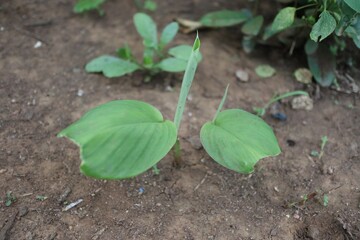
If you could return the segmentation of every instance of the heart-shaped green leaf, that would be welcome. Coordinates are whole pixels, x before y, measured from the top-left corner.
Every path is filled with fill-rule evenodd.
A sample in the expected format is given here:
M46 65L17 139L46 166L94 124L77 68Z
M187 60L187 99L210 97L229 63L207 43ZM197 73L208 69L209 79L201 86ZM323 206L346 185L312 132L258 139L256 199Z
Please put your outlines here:
M115 57L107 55L103 55L90 61L85 67L85 70L90 73L98 72L102 72L105 76L110 78L114 77L118 77L131 73L140 68L138 65L126 60L125 60Z
M144 45L148 47L153 47L154 49L157 45L157 28L156 24L150 16L144 13L136 13L133 18L134 23L137 30L140 35L143 39L144 41Z
M325 10L320 15L318 20L314 25L310 34L310 38L314 41L316 42L321 41L327 37L333 32L335 31L336 25L336 21L334 17L332 16L330 12Z
M108 179L121 179L135 176L145 171L154 165L164 157L175 143L177 136L176 128L173 122L164 119L161 113L154 107L144 102L129 100L117 100L99 106L86 113L82 118L59 133L59 137L66 136L79 146L82 160L81 166L81 170L85 175L97 178Z
M261 159L265 157L278 155L281 151L276 138L271 127L264 122L261 118L242 110L238 109L231 109L220 112L214 121L208 122L202 127L200 135L202 144L210 156L218 163L225 167L240 173L252 173L255 164Z

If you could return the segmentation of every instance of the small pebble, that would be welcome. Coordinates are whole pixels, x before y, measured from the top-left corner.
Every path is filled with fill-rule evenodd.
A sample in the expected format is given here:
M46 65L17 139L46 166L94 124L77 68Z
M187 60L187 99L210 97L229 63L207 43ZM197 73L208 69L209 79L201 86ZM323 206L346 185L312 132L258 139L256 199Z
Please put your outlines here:
M37 41L34 46L35 49L40 48L42 46L42 42L41 41Z
M200 137L196 135L193 136L188 139L190 140L188 140L194 149L199 150L202 148L202 143L201 145Z
M280 121L285 121L287 120L287 116L286 114L281 112L278 112L273 114L272 112L271 117L273 118Z
M143 194L145 190L143 189L145 188L141 187L139 189L139 194Z
M242 81L243 82L248 82L249 80L249 73L246 71L242 69L240 69L236 71L235 74L238 80Z
M28 207L24 206L22 207L20 207L19 210L19 216L21 217L25 216L28 212Z
M292 108L297 110L302 109L309 111L313 109L313 101L309 96L303 95L302 96L294 97L291 103Z
M82 97L84 95L84 91L81 89L79 89L77 93L77 96Z

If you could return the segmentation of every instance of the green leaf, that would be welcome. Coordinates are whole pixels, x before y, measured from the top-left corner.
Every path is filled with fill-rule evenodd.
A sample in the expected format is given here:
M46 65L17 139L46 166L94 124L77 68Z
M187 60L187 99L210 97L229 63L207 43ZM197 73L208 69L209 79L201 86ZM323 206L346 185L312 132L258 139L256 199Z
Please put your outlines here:
M134 23L137 30L141 37L143 38L145 46L155 48L157 47L157 28L156 24L150 16L144 13L136 13L134 16Z
M155 11L157 8L157 6L156 2L155 2L152 0L145 0L144 5L144 9L146 9L150 11Z
M358 0L344 0L347 4L348 5L357 12L360 12L360 1Z
M247 20L251 17L251 12L246 9L242 9L244 10L236 11L225 10L208 13L201 18L200 21L203 26L210 27L226 27L236 25L246 21Z
M129 60L133 58L133 55L131 49L128 45L126 45L122 48L119 48L117 51L118 56L123 59L125 60Z
M257 16L257 17L250 19L242 26L241 30L244 34L254 36L258 35L260 31L263 24L264 19L263 16Z
M167 45L169 43L173 40L177 33L179 28L179 24L176 22L172 22L166 26L162 32L160 40L160 45L163 46Z
M312 30L310 34L310 38L314 41L316 42L320 42L321 41L327 37L332 33L333 33L336 27L336 22L335 18L331 15L331 13L325 10L320 15L318 20L312 28Z
M318 44L314 51L307 51L307 59L310 70L312 74L317 83L324 87L328 87L334 82L336 77L335 73L336 67L336 60L335 56L331 53L330 48L327 44L323 43L322 44ZM308 43L313 41L309 39L305 46L312 45Z
M292 7L286 7L282 9L281 10L276 16L272 24L271 29L271 30L273 33L277 33L284 30L285 29L289 28L294 22L295 16L296 8Z
M164 59L159 63L155 66L157 67L164 71L169 72L180 72L185 71L187 64L187 60L185 60L177 58L167 58L165 59Z
M90 73L98 72L102 72L105 76L110 78L114 77L118 77L131 73L140 68L139 66L129 61L124 60L119 58L107 55L103 55L90 61L85 67L85 70Z
M176 58L188 61L189 58L192 52L192 47L189 45L180 45L169 49L168 52L168 54ZM199 52L197 61L200 62L202 58L202 56Z
M82 161L80 168L85 175L96 178L109 179L121 179L135 176L149 169L164 157L175 143L177 137L176 128L173 122L164 119L161 113L154 107L144 102L132 100L117 100L101 105L91 110L80 119L59 133L58 137L65 136L77 144L80 148L80 153Z
M265 157L278 155L281 151L277 142L277 140L270 126L269 126L260 118L243 110L237 109L231 109L220 112L215 121L206 123L202 128L200 134L202 144L210 156L218 163L225 167L240 173L252 173L255 164L261 159Z
M75 3L73 11L76 13L82 13L86 11L94 10L99 9L100 5L104 3L107 0L80 0Z
M259 66L255 68L255 71L258 76L262 78L268 78L273 76L274 74L275 76L276 70L274 68L269 65L259 65Z

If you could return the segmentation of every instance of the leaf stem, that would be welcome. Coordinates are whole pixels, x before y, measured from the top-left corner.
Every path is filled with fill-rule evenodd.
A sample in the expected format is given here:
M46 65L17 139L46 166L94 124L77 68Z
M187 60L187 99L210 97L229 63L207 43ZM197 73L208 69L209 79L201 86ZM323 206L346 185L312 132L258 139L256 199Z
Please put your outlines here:
M179 139L177 139L175 144L173 148L174 161L173 163L176 168L179 168L181 164L181 148Z
M310 4L306 5L296 8L296 11L302 10L302 9L314 6L319 5L316 3L312 3L314 4Z
M230 84L228 84L225 90L224 94L220 103L217 110L215 115L213 119L213 122L215 122L215 120L223 107L224 104L227 96L229 85Z

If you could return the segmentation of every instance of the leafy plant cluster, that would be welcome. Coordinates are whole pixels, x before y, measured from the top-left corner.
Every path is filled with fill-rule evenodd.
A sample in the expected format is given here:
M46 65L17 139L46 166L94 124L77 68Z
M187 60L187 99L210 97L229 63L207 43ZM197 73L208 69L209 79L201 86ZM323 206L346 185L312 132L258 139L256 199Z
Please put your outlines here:
M177 107L173 121L165 120L159 110L145 102L134 100L118 100L109 102L92 109L79 120L63 130L57 136L62 137L67 137L79 146L82 162L80 168L84 174L95 178L112 179L121 179L135 176L155 166L168 152L173 149L176 162L180 160L180 143L178 137L179 129L187 98L200 57L200 41L197 36L194 43L186 66ZM272 129L259 117L240 109L229 109L221 112L227 95L227 88L215 115L213 119L202 126L200 133L200 139L205 150L215 161L227 168L240 173L249 173L253 171L254 165L263 157L279 155L280 149Z
M146 81L150 81L151 77L162 71L169 72L181 72L185 70L187 65L187 61L192 51L192 47L189 45L179 45L171 48L166 51L166 46L173 40L177 33L179 28L178 23L174 22L167 25L163 30L159 39L158 38L157 25L150 16L144 13L136 13L133 19L137 31L143 40L144 50L142 61L137 61L132 52L131 48L127 45L117 50L117 56L103 55L92 60L85 67L86 71L90 73L98 72L102 72L105 76L110 78L115 77L120 77L138 70L147 72L147 76ZM198 61L202 60L199 53Z
M248 9L237 11L224 10L208 13L202 17L199 21L191 21L183 19L178 19L179 23L185 27L185 32L189 32L202 27L225 27L243 24L241 30L244 35L242 42L242 46L246 52L251 52L257 43L270 43L275 36L278 41L289 46L291 53L297 45L304 44L309 67L316 81L322 86L330 86L336 79L335 75L336 65L336 57L340 51L344 50L346 46L345 36L350 38L358 49L360 46L360 0L276 0L284 6L277 14L271 24L265 26L264 17L260 14L254 14Z

